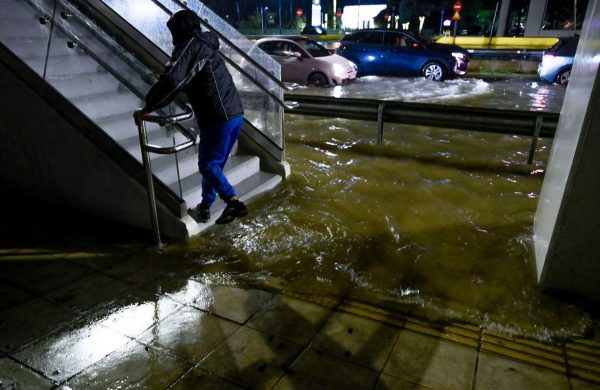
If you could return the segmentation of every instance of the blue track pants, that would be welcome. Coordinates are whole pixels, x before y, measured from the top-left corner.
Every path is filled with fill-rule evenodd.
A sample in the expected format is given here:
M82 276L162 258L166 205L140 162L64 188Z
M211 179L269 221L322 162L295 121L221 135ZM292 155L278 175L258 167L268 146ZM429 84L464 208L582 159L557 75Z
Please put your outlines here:
M209 207L215 201L217 194L225 201L236 195L235 191L223 173L223 169L225 165L233 147L239 136L244 117L240 116L228 121L209 127L200 129L200 139L198 151L198 162L199 170L202 176L202 202Z

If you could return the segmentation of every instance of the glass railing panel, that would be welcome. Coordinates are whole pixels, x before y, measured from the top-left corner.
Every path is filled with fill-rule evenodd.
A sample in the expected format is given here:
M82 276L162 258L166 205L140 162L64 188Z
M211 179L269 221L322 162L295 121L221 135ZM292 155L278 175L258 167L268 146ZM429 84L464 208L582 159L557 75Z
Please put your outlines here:
M267 77L239 54L238 49L249 55L265 70L281 81L281 67L274 59L258 48L253 47L253 43L245 36L198 0L187 0L188 7L198 13L201 18L227 38L234 45L223 44L221 50L225 56L232 59L247 71L265 87L283 100L283 90L273 81ZM244 100L244 104L252 109L249 116L251 123L261 123L260 130L279 146L283 149L283 119L284 109L273 101L268 103L264 97L260 102ZM254 114L257 103L261 108L271 110L267 113L262 113L257 118ZM254 84L244 77L245 85L252 84L252 88L256 88Z
M182 3L171 0L101 0L158 46L166 53L171 53L172 49L171 35L166 26L167 21L172 13L182 9ZM245 53L251 53L254 60L275 77L280 80L280 65L270 57L260 50L251 50L252 44L248 39L198 1L187 1L188 7L196 12L212 26ZM275 104L262 104L263 108L269 106L273 113L259 115L255 113L256 101L249 100L248 94L243 94L243 103L249 114L245 116L258 130L269 129L263 133L279 146L283 147L282 125L283 121L283 108ZM226 42L221 41L221 51L225 57L229 58L252 74L262 75L262 70L257 70L252 63L244 60L242 55ZM233 76L239 91L253 90L260 91L253 81L243 77ZM283 92L280 87L267 77L261 77L260 83L276 95L283 98ZM259 92L267 96L265 92Z
M171 39L171 35L166 25L166 23L169 19L172 12L180 9L174 3L170 2L169 7L161 7L155 2L151 0L100 0L104 3L143 34L166 53L170 54L173 48Z
M142 161L138 131L132 117L133 111L144 105L143 98L154 79L150 70L83 14L67 0L56 0L56 9L48 54L46 61L46 81L65 97L100 128L138 161ZM177 189L181 187L178 163L180 156L173 154L166 155L150 154L153 172L157 178L180 195ZM179 133L152 123L147 123L148 141L154 145L167 147L182 142L183 137ZM172 114L183 111L174 105L163 110L161 114Z
M229 69L241 95L244 105L244 117L277 145L283 145L283 136L281 131L283 118L280 111L281 106L248 78L236 69L230 66ZM283 100L282 92L279 99ZM259 77L262 81L265 77Z
M2 10L2 23L0 23L0 41L38 74L43 77L46 63L45 62L49 43L52 20L54 0L40 0L36 1L15 1L4 4Z
M281 78L280 64L262 50L253 47L253 42L221 18L209 8L204 5L200 0L187 0L188 7L198 13L201 18L206 21L216 30L226 37L229 41L243 52L248 54L265 69L279 80ZM231 47L223 48L225 54L237 59L236 63L241 64L243 61L239 54ZM270 88L274 88L274 85L269 85Z

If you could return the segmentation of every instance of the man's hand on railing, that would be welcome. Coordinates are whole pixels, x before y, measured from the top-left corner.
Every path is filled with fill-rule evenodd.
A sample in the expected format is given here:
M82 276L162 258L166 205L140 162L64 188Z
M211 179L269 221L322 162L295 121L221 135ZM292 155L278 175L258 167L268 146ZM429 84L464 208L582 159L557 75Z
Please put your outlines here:
M142 122L150 113L145 108L141 108L136 110L135 110L133 114L134 121L137 126L139 126Z

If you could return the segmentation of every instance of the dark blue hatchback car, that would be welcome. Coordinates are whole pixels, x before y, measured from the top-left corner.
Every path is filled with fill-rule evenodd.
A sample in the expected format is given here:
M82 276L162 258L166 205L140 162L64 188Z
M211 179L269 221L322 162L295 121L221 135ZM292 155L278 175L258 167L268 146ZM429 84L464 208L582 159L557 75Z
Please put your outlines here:
M358 68L358 76L370 75L391 76L422 76L428 79L439 81L465 74L468 68L469 56L467 50L455 45L439 44L425 37L414 35L404 31L377 29L369 29L356 31L343 37L339 43L336 53L348 59L356 64Z

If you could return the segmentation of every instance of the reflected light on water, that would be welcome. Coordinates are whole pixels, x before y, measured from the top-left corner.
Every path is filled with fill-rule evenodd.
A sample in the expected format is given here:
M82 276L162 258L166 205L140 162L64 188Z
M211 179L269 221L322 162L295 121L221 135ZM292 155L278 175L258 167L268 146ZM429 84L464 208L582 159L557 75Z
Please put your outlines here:
M345 97L387 100L464 105L482 107L559 112L564 98L565 88L557 85L550 85L542 82L517 80L487 81L476 78L464 78L452 79L441 82L435 82L421 78L402 78L371 76L363 76L346 85L329 88L302 88L290 93L337 97Z

